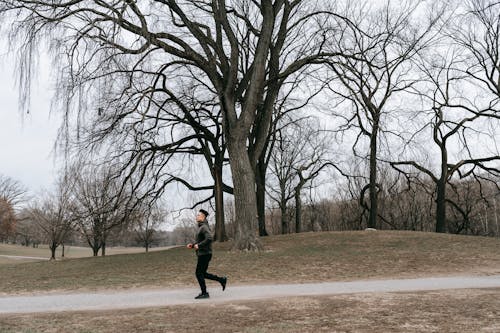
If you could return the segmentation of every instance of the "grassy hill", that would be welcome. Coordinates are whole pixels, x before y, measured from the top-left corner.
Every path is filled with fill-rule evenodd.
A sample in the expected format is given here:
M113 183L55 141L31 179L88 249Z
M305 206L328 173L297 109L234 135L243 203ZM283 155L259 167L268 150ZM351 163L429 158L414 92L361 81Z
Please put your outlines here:
M230 276L230 284L312 282L398 277L403 278L446 275L500 274L500 239L442 234L413 232L381 231L372 232L360 231L356 232L329 232L296 234L263 238L265 251L258 253L230 252L231 243L218 243L214 245L215 254L209 271ZM193 252L184 248L175 248L168 250L148 253L126 254L103 257L70 259L53 262L36 262L0 265L0 293L7 294L40 291L67 290L94 290L110 288L157 287L177 287L196 286L194 271L196 259Z

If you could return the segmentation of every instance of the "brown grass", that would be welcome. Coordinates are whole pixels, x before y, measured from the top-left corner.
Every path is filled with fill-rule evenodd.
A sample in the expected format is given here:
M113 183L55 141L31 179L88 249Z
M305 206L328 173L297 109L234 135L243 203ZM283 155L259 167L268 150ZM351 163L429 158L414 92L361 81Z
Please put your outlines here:
M500 289L484 289L482 290L463 290L411 293L392 293L343 295L316 297L286 298L266 301L242 302L215 305L207 303L196 306L177 306L153 309L26 315L0 316L0 332L10 333L47 332L74 332L78 333L95 332L109 333L116 332L160 332L275 333L324 332L407 332L411 333L442 332L500 332Z
M231 243L215 243L215 252L210 271L219 274L228 274L232 284L312 282L383 278L406 278L447 275L466 275L500 273L500 239L490 238L414 232L331 232L276 236L263 239L266 251L259 253L230 252ZM74 259L54 262L42 262L11 265L0 265L0 293L8 294L60 290L94 290L110 288L157 287L195 287L194 268L196 259L193 252L182 247L170 250L143 254L118 255L105 257Z
M39 261L35 259L16 259L1 257L2 256L19 256L36 257L49 259L51 254L50 250L47 245L43 245L43 244L36 248L9 244L0 244L0 259L0 264L11 263L17 263ZM65 248L65 259L77 258L92 257L93 255L92 251L89 247L67 246ZM106 250L107 255L109 255L139 253L144 253L146 249L139 247L108 247ZM56 250L56 258L60 260L62 255L62 248L60 245ZM163 247L161 248L151 248L150 251L166 250L169 247Z

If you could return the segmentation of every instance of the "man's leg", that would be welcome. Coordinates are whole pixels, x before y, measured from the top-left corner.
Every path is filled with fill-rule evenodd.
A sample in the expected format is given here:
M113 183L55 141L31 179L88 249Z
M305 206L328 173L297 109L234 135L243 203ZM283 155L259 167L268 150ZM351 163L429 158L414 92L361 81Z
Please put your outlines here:
M211 255L200 255L202 256L198 256L198 260L196 270L196 277L200 286L200 287L202 294L206 294L207 293L205 280L206 270L207 272L209 262L211 258Z
M207 267L205 271L204 277L207 279L219 282L222 285L223 289L224 291L226 286L227 281L227 277L220 277L216 275L211 274L207 272L208 267L208 263L207 262ZM211 254L209 255L208 255L210 259L207 261L209 262L212 256Z

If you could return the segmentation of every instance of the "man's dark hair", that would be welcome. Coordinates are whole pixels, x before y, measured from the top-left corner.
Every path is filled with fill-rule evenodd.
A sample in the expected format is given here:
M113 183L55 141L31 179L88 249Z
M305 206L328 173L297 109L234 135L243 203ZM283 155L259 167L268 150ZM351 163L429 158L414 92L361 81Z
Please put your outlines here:
M198 211L205 215L205 217L208 217L209 213L205 210L203 209L201 209Z

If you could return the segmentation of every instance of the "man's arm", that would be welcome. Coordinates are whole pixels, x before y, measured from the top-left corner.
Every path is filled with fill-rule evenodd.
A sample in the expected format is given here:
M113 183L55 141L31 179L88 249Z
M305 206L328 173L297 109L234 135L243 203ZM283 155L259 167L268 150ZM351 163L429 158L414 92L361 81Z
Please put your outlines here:
M204 235L204 239L202 242L194 244L197 245L199 246L197 247L202 247L212 242L212 238L213 239L209 229L205 226L204 225L201 229L201 231Z

